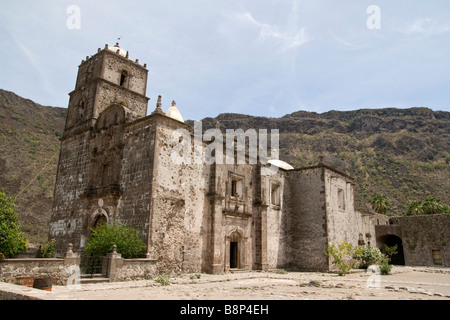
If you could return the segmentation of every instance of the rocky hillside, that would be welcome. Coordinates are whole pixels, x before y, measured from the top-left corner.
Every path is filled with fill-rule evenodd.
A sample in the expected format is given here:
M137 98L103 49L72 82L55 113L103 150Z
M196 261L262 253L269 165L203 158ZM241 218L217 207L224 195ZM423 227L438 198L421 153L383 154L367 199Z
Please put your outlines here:
M298 168L316 164L322 154L327 164L355 177L355 197L358 210L368 210L371 199L377 194L383 194L389 197L393 204L392 215L405 212L411 200L421 200L430 195L450 204L450 113L421 108L403 109L390 109L364 110L342 112L332 111L320 114L312 112L300 111L278 118L257 117L239 114L222 114L214 118L203 119L203 129L215 128L218 120L223 133L227 129L280 129L280 158ZM23 229L31 243L40 243L47 240L48 224L50 217L60 138L64 127L67 109L42 106L8 91L0 90L0 190L11 196L17 196L17 206Z
M52 201L58 158L59 142L58 138L62 135L65 121L66 109L61 108L45 107L26 99L22 98L11 92L0 90L0 191L4 192L9 196L17 196L16 205L20 217L22 229L31 243L40 243L47 240L48 226L51 211Z

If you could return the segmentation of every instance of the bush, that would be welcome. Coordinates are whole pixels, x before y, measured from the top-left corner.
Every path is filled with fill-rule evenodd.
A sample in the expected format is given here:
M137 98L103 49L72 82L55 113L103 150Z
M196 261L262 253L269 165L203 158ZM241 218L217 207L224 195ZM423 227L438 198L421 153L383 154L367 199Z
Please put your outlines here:
M122 254L122 257L128 259L138 257L147 248L140 236L140 230L128 227L122 224L116 224L109 226L106 222L96 228L91 229L92 234L85 248L85 252L90 255L97 256L105 256L113 251L113 246L117 244L117 252Z
M167 275L160 275L156 280L155 278L155 282L156 282L162 285L162 286L166 286L170 284L170 277Z
M54 258L56 254L56 241L55 239L51 239L50 241L45 243L41 245L40 250L40 256L43 258Z
M287 274L288 272L286 270L282 269L276 269L275 272L277 274Z
M329 245L327 250L324 254L328 257L333 257L332 264L336 265L339 271L339 275L341 276L345 274L356 266L356 262L353 258L355 252L353 246L345 241L337 246L335 245Z
M389 274L392 268L392 266L393 265L389 264L390 258L387 256L383 254L382 255L379 259L377 264L380 266L380 272L382 275L386 275Z
M355 249L355 253L354 257L355 259L360 261L360 263L359 267L363 269L367 269L370 265L377 264L383 254L381 252L378 248L376 248L369 246L365 246L363 247L359 247Z
M26 251L27 247L27 240L24 236L20 229L19 221L17 213L15 209L14 197L8 197L2 192L0 192L0 250L5 258L9 258L19 253Z
M385 245L386 254L383 254L379 249L370 246L360 247L355 250L354 258L360 261L360 268L366 269L372 265L379 265L381 274L386 275L390 273L392 267L389 263L391 259L391 256L397 253L397 245L393 246L394 247L389 247Z

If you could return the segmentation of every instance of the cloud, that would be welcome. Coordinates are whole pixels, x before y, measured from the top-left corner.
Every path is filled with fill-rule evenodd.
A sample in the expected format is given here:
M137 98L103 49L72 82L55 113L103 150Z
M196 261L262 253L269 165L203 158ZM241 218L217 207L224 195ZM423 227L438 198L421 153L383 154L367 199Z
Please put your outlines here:
M334 40L344 47L345 49L350 50L358 50L363 49L367 47L365 44L357 44L347 41L347 40L335 35L330 31L329 32L329 33L333 40Z
M242 22L249 24L259 29L259 34L258 43L263 43L267 41L274 41L281 45L281 51L286 51L303 45L312 40L306 31L305 27L299 28L296 26L290 28L286 28L286 30L281 30L278 26L260 22L253 17L251 13L247 12L244 13L239 13L235 15L235 18Z
M401 32L409 36L432 36L448 32L450 31L450 26L446 24L441 24L433 19L427 18L419 18L408 24L399 30Z

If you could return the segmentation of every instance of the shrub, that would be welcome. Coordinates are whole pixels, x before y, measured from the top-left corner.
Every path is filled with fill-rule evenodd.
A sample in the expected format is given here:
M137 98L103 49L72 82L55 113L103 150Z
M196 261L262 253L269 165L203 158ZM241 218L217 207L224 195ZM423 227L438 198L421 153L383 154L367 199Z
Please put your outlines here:
M332 264L336 265L339 271L339 275L341 276L345 274L356 266L356 262L353 258L355 252L353 246L345 241L338 245L329 245L327 250L324 254L328 257L332 257Z
M360 261L360 263L359 267L363 269L367 269L370 265L377 264L382 254L380 250L377 248L372 247L367 245L368 246L360 247L356 248L354 257L355 259Z
M201 274L199 273L194 274L190 275L190 278L191 280L196 279L200 279L201 278Z
M156 282L162 285L162 286L166 286L170 284L170 277L167 275L159 275L157 279L155 279L155 283Z
M128 227L122 224L116 224L109 226L106 222L95 228L91 228L92 234L85 248L85 252L90 255L97 256L105 256L113 251L113 246L117 244L117 252L122 254L122 258L134 258L140 255L147 248L139 234L139 230Z
M54 258L56 254L56 241L55 239L51 239L50 241L45 243L41 245L40 250L40 254L42 258Z
M360 261L360 268L366 269L372 265L378 265L380 268L380 272L382 275L386 275L390 273L392 267L389 263L391 259L391 256L397 253L397 245L393 246L394 247L389 247L385 245L386 254L383 254L379 249L370 246L360 247L355 249L355 253L354 258Z
M390 264L389 263L390 260L388 256L384 255L382 255L379 260L378 263L378 264L380 267L380 272L382 275L386 275L389 274L392 268L392 265Z
M28 246L27 241L20 229L19 221L17 213L15 209L14 197L8 197L2 192L0 192L0 252L7 258L13 257L15 255L26 250Z
M274 272L277 274L287 274L288 272L286 270L282 269L278 269Z

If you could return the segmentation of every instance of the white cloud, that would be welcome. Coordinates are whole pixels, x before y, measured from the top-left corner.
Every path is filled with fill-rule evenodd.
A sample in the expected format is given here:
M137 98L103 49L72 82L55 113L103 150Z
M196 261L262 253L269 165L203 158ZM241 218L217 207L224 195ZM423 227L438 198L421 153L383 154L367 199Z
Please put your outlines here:
M409 36L431 36L440 34L445 33L450 31L450 26L446 24L442 24L432 19L428 18L418 18L412 22L400 29L401 32Z
M350 50L358 50L366 48L368 46L365 44L358 44L354 43L335 35L330 31L329 32L329 33L333 40L334 40L344 47L345 49Z
M285 51L301 46L312 40L306 31L305 27L300 28L296 26L282 30L278 26L265 23L258 21L253 17L251 13L246 12L244 13L235 14L235 18L242 22L247 23L259 29L259 34L258 43L262 43L266 41L275 41L281 45L281 51Z

